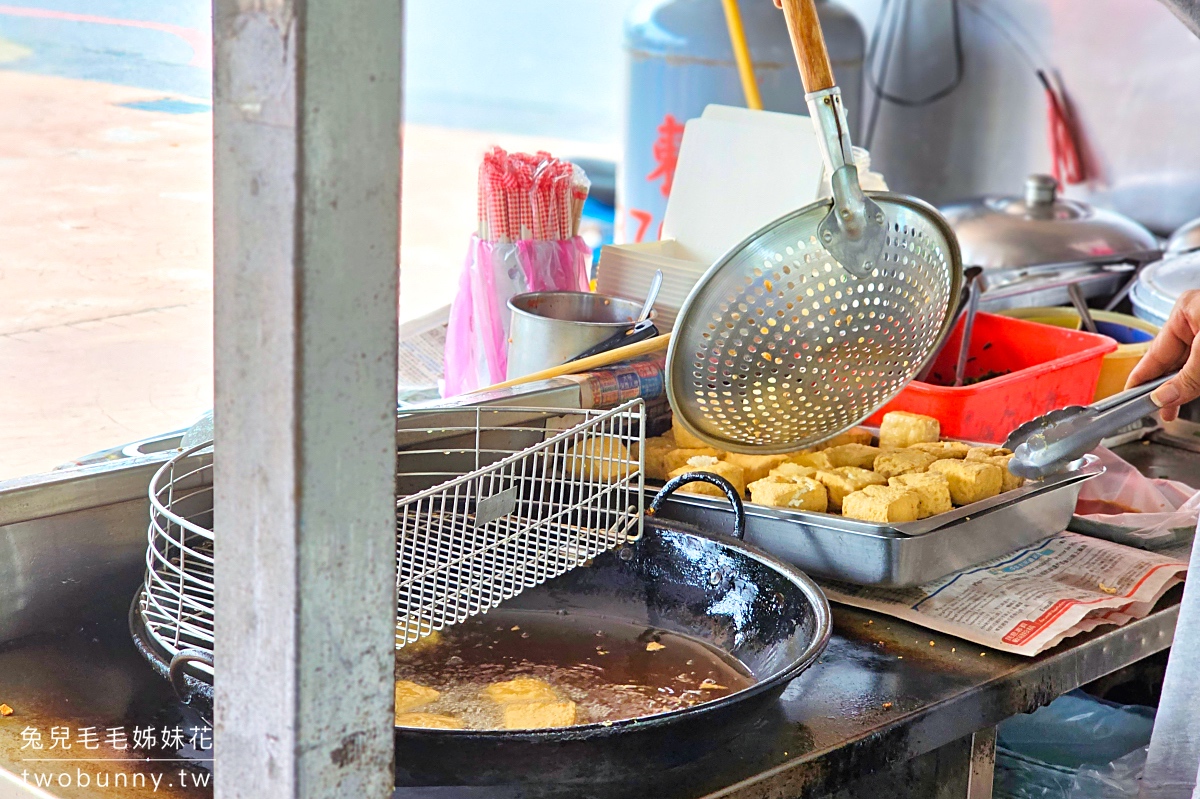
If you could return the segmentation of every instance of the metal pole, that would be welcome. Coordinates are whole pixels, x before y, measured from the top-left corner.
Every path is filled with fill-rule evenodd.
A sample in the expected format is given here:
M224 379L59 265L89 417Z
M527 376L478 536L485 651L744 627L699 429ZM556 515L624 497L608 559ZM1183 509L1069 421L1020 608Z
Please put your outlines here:
M216 795L219 799L382 798L392 791L395 543L394 496L398 270L399 145L402 0L214 0L214 36L216 571Z

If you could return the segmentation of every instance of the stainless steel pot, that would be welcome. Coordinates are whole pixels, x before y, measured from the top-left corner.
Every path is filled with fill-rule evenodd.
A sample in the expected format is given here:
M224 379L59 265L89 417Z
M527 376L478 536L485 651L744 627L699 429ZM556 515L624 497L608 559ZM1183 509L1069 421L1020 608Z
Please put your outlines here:
M1032 175L1027 179L1024 197L986 197L948 205L941 209L957 235L966 265L978 265L987 270L1049 264L1078 264L1082 268L1092 261L1110 263L1127 255L1132 263L1144 263L1158 250L1159 241L1148 229L1123 215L1057 196L1058 183L1049 175ZM1032 281L1027 292L1016 294L1009 292L1001 299L984 297L983 307L992 310L1004 308L1064 304L1070 301L1067 289L1060 285L1042 290ZM1079 283L1084 297L1106 296L1115 293L1130 275L1120 273L1100 274L1099 278Z
M1200 217L1190 221L1181 226L1170 235L1165 248L1165 257L1171 257L1184 254L1195 250L1200 249Z
M512 312L508 344L507 379L512 379L565 363L613 335L629 327L639 315L642 305L638 302L594 293L593 292L536 292L517 295L507 303Z

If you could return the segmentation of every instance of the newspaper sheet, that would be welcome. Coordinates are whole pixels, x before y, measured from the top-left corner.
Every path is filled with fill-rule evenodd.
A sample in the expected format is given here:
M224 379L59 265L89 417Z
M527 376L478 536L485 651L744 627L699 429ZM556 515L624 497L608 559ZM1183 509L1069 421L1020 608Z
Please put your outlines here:
M399 331L398 366L399 400L403 403L436 398L443 373L443 357L450 306L444 306L421 317L402 324Z
M1031 546L964 571L916 587L900 589L883 589L826 581L821 583L831 601L875 611L999 650L1030 656L1048 649L1065 638L1107 624L1118 625L1146 616L1165 591L1182 581L1188 563L1176 558L1065 531Z

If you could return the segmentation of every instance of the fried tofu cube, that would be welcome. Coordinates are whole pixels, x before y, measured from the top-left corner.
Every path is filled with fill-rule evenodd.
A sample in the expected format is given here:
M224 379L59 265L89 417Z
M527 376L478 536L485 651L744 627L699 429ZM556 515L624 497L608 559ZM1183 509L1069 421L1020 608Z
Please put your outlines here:
M880 427L879 439L881 447L902 448L918 443L937 442L940 437L940 424L936 418L902 411L892 411L884 415Z
M890 478L887 484L910 490L917 494L920 502L918 518L926 518L950 511L953 507L948 481L945 475L939 472L932 472L928 472L906 474Z
M832 438L820 445L820 449L823 450L847 444L854 444L871 445L874 440L874 436L871 431L861 427L856 427Z
M786 460L787 455L752 455L736 453L728 453L723 459L724 461L741 467L744 473L744 478L747 484L765 477L776 467Z
M669 473L669 479L691 472L706 472L715 474L726 479L741 496L745 494L746 484L743 469L735 464L725 462L710 456L696 456L691 458L683 465ZM679 487L680 492L721 497L725 494L716 486L702 482L692 482Z
M840 467L829 470L818 470L815 478L826 487L828 494L828 505L834 509L841 510L843 499L849 494L859 490L869 485L886 485L886 480L875 472L855 467Z
M481 691L482 696L499 704L542 701L557 701L559 697L551 685L543 681L535 678L519 677L511 680L491 684Z
M772 469L768 476L772 476L790 479L801 477L814 477L816 473L817 469L792 462L785 461Z
M1001 493L1013 490L1022 486L1026 480L1013 474L1009 469L1009 463L1013 456L1011 453L997 455L986 459L986 461L979 461L992 464L998 467L1001 471L1002 482L1001 483Z
M881 454L881 450L877 447L856 443L849 443L830 448L823 451L834 468L850 466L866 469L871 469L876 457Z
M395 717L395 725L402 727L441 729L464 729L463 721L453 716L440 714L416 712L414 713L397 713Z
M523 730L565 727L573 725L576 719L576 703L568 700L557 700L555 701L535 701L511 703L503 706L503 725L505 729Z
M673 414L671 432L678 448L690 449L699 448L707 448L709 445L682 427L678 420L677 416Z
M939 459L965 459L970 451L970 446L961 442L951 441L940 441L938 442L928 442L911 445L906 449L935 455Z
M846 496L843 501L843 515L850 518L882 523L899 523L918 520L920 504L919 496L915 492L899 486L870 485Z
M673 441L664 436L646 439L644 463L645 477L649 479L665 481L670 470L666 466L667 455L676 448Z
M417 709L436 701L440 695L440 691L406 680L397 680L395 684L395 712L398 714Z
M767 506L818 512L826 512L828 504L827 491L823 484L810 477L799 476L794 478L769 476L748 484L751 502Z
M568 451L566 459L566 468L574 477L589 481L612 482L628 477L633 470L631 465L629 452L621 442L610 436L591 436L575 445Z
M788 456L784 462L791 463L820 470L829 470L835 467L825 452L798 452Z
M953 503L959 506L966 505L995 496L1000 493L1002 482L1001 470L994 464L953 459L941 459L930 465L929 469L944 474L947 478Z
M664 466L669 473L681 467L694 457L710 457L720 460L724 453L709 447L699 448L680 448L669 451L664 457Z
M890 478L905 474L925 472L930 465L939 458L935 455L910 449L887 451L879 455L874 462L874 471L886 478Z
M965 459L971 461L989 462L991 458L999 456L1007 456L1012 454L1012 451L1004 447L982 446L976 447L969 447Z

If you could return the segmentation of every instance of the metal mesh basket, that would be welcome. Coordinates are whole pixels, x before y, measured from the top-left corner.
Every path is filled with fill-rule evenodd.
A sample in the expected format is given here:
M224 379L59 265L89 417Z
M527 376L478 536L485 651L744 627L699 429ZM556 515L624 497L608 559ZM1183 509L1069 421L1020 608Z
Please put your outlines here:
M636 400L609 411L473 407L404 412L397 422L397 649L441 628L490 609L524 589L542 583L619 544L642 535L643 485L640 455L644 441L644 403ZM135 607L152 650L169 660L183 651L213 653L214 617L212 445L204 444L182 452L158 470L150 485L151 514L145 580ZM211 677L211 667L193 661L200 674Z
M431 632L489 609L526 588L540 584L641 533L643 479L638 457L643 441L643 403L638 400L611 411L565 413L561 411L476 408L419 412L402 418L398 432L400 487L402 495L418 480L454 479L412 494L398 503L397 646L401 646ZM432 415L439 421L436 431L421 424ZM455 477L454 464L474 466Z
M171 459L155 475L150 484L150 513L145 581L138 600L138 608L145 631L161 651L172 657L185 650L195 650L212 654L214 638L214 538L212 530L213 502L212 472L213 463L211 442L188 449ZM211 667L199 662L194 667L211 676Z

